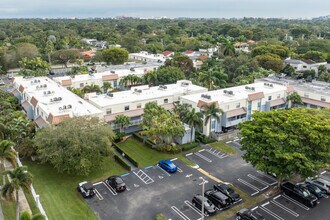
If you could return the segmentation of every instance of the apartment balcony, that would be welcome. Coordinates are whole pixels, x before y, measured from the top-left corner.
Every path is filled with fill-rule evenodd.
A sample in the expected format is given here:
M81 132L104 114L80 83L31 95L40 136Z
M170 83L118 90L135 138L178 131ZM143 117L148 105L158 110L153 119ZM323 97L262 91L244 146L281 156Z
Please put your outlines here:
M143 119L134 119L136 120L131 120L131 124L128 126L133 126L141 124ZM112 129L120 129L120 125L114 124L112 123L111 125Z
M246 121L248 119L244 118L241 118L239 119L228 121L229 120L225 121L223 128L224 127L229 127L237 125L242 122Z

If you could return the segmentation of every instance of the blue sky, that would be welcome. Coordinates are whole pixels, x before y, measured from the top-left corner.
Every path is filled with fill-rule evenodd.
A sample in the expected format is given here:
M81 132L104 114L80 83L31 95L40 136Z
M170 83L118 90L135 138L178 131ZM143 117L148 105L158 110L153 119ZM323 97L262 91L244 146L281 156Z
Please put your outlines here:
M76 17L80 18L93 17L111 17L122 16L145 17L157 17L166 16L171 18L178 17L203 17L207 18L214 17L220 18L245 17L275 17L298 18L306 18L330 15L330 0L233 0L57 0L53 1L45 0L0 0L0 18L33 18L37 17L41 18L68 17Z

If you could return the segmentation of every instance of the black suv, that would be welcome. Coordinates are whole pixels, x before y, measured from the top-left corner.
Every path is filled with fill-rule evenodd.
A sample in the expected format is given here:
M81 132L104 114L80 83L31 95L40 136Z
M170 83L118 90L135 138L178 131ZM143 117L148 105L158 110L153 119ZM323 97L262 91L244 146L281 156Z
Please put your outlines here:
M80 194L85 198L92 198L95 194L95 189L92 183L86 182L87 181L79 183L77 189Z
M220 209L223 208L228 208L231 204L231 200L224 194L218 191L215 191L211 189L210 190L206 190L204 194L216 207Z
M216 207L206 198L204 198L204 214L211 215L215 214L216 212ZM193 205L200 210L202 210L202 195L198 194L193 197L192 202Z
M229 197L232 203L233 203L237 202L241 200L240 195L238 194L231 188L227 185L225 184L217 184L213 186L214 190L218 191L224 194L228 197Z
M265 219L260 213L256 212L253 212L253 213L248 209L244 208L240 210L236 213L236 220L265 220Z
M126 185L121 177L117 176L110 176L106 181L107 184L111 186L111 187L117 191L117 192L126 190Z

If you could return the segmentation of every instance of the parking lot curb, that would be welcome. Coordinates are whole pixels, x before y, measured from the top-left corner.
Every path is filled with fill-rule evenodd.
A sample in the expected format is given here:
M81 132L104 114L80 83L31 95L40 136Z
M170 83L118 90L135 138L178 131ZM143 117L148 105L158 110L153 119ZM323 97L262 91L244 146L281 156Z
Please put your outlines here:
M222 181L219 179L213 176L204 170L200 168L197 169L197 170L209 178L219 183L224 183L226 182Z
M197 169L199 168L199 165L196 164L195 166L191 166L192 168Z

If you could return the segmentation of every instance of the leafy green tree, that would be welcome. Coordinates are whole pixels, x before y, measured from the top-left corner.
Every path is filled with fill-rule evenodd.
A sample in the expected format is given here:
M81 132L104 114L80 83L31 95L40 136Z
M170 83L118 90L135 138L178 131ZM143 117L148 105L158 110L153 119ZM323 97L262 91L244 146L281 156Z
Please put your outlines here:
M290 54L290 51L288 47L280 45L262 45L254 48L251 52L252 57L255 57L261 55L270 54L274 54L278 56L283 59L287 58Z
M62 50L55 51L53 54L53 58L58 62L62 64L67 68L69 62L73 63L78 59L81 57L80 51L77 49L60 49Z
M288 64L288 65L285 66L282 70L282 72L289 76L293 76L295 72L295 70L292 66Z
M111 128L103 121L96 117L88 118L90 117L76 117L67 119L55 126L50 126L37 131L34 141L35 146L42 163L49 163L60 173L65 172L70 174L87 175L101 164L105 156L108 156L110 151L110 147L112 143L113 133Z
M4 140L0 141L0 157L1 167L4 168L4 161L6 160L10 161L13 165L14 167L16 164L16 153L12 148L14 145L14 143L8 140Z
M36 214L32 216L28 211L24 211L20 213L20 215L19 220L45 220L45 217L40 213Z
M223 69L216 68L212 68L205 72L201 72L199 76L199 80L202 84L208 88L208 90L212 90L216 88L226 87L225 86L227 82L226 81L228 78L227 74L224 73Z
M141 84L143 80L144 79L134 74L128 74L128 75L121 78L119 82L119 84L124 86L125 87L130 87L132 86Z
M324 73L328 73L327 67L324 65L320 65L318 68L318 73L319 75Z
M71 89L71 93L72 92L81 98L83 98L85 94L85 92L80 89L76 88L72 88L74 89Z
M196 112L194 108L192 108L192 110L187 112L183 119L183 122L189 125L191 129L191 142L192 144L193 135L195 131L195 128L201 128L203 124L203 119L202 121L203 114L200 112Z
M21 58L25 58L32 59L38 56L39 56L39 52L37 47L36 46L36 45L29 43L25 43L25 42L23 43L18 43L16 46L15 52L16 52L18 62L19 61L23 59Z
M51 69L50 65L40 57L38 57L31 59L24 57L19 63L21 68L20 73L26 76L43 76L47 75L47 72L45 72Z
M183 104L178 103L180 104L175 104L174 107L173 112L174 110L174 113L178 115L181 121L183 121L185 116L189 111L190 105L186 103L181 103Z
M122 115L118 115L115 117L114 124L116 124L120 126L120 132L122 133L124 132L124 128L130 125L131 123L130 118L128 116L121 114Z
M147 72L145 75L144 73L143 80L144 83L149 85L150 86L154 86L158 85L158 79L157 72L155 71L151 71Z
M193 67L193 63L191 59L187 56L180 53L176 53L172 58L173 59L167 59L169 60L165 61L165 66L168 67L166 66L178 67L184 74L187 79L189 79L190 78L192 73L195 72L195 68Z
M291 102L291 106L289 102L289 106L295 107L297 105L303 105L303 103L300 96L297 92L294 92L290 94L287 97L287 101Z
M27 171L27 167L21 166L23 167L18 167L13 170L8 170L4 172L7 176L7 173L11 179L11 181L6 183L2 188L1 191L2 196L9 200L13 198L13 197L15 193L16 201L16 219L19 220L19 194L18 192L20 188L23 188L27 190L31 189L29 188L32 182L32 175Z
M283 62L279 56L275 54L262 54L264 55L259 55L255 57L258 62L260 66L266 69L276 71L274 72L278 73L282 70L284 65Z
M228 40L224 40L221 45L221 50L224 56L231 56L235 55L235 48L232 42Z
M174 67L161 67L156 71L157 75L158 82L160 85L176 83L179 79L180 80L184 79L184 75L180 68Z
M205 127L209 122L210 130L211 132L211 122L214 117L219 124L221 123L221 119L220 117L223 112L217 105L216 102L214 102L209 105L203 105L201 109L202 109L202 113L204 116L204 123Z
M118 48L112 48L110 49L106 49L102 51L102 56L104 61L108 64L110 64L110 63L114 65L122 64L126 61L128 60L128 52L126 49Z
M162 107L157 105L156 103L147 103L144 110L144 115L143 120L141 126L142 130L141 134L147 136L151 140L158 145L167 145L173 142L175 138L183 136L185 130L182 124L178 115L176 114L171 114Z
M51 66L51 57L55 49L54 44L52 40L47 40L45 48L46 53L47 53L48 58L48 62Z
M289 179L295 175L299 175L303 177L313 176L317 173L319 169L326 167L330 159L330 126L330 114L329 110L319 110L300 108L295 108L288 110L280 110L268 112L255 112L253 115L253 120L242 123L239 126L240 135L243 137L241 142L242 146L241 149L245 151L243 158L244 159L258 169L267 173L274 173L278 178L280 184L283 179Z
M326 55L324 53L317 51L310 51L306 52L302 57L305 59L309 59L312 60L316 62L326 62Z

